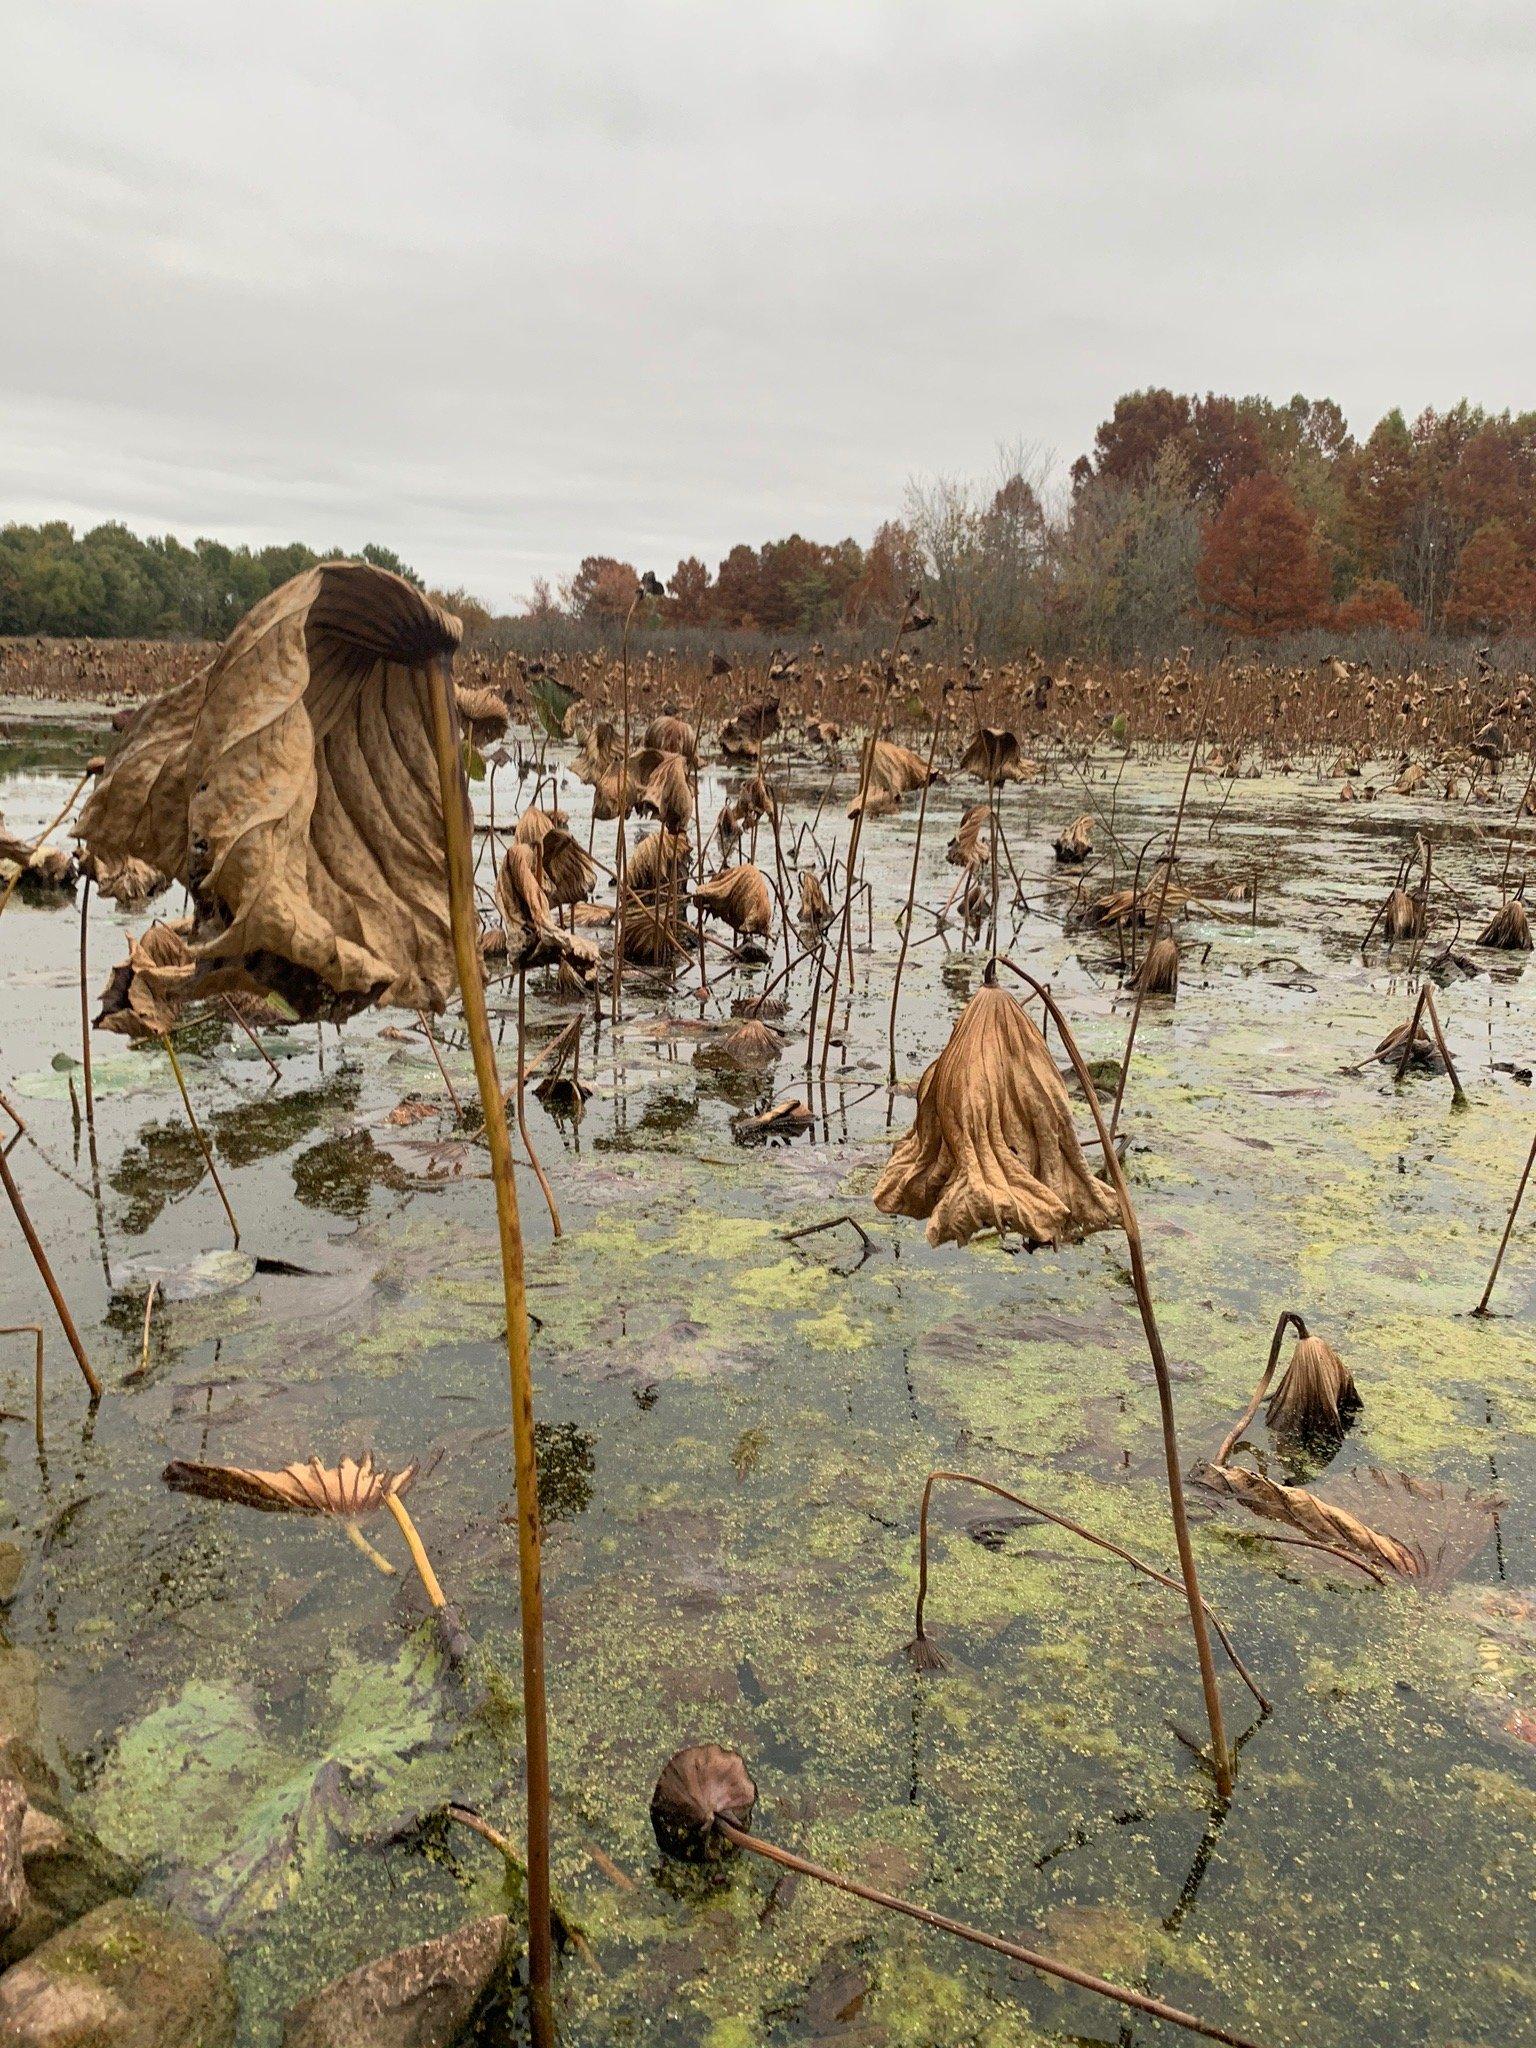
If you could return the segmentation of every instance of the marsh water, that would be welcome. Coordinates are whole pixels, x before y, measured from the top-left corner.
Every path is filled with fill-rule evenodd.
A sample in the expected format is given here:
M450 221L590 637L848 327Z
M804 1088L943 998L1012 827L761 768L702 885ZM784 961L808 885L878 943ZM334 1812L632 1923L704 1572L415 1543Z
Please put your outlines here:
M1446 1590L1386 1586L1263 1540L1265 1525L1194 1495L1203 1586L1274 1705L1265 1718L1229 1673L1223 1697L1242 1755L1228 1810L1196 1755L1201 1701L1180 1599L980 1493L939 1493L929 1625L955 1666L922 1676L908 1664L923 1475L942 1465L994 1478L1172 1567L1153 1387L1119 1235L1028 1257L994 1241L930 1249L920 1223L878 1216L869 1189L912 1102L885 1089L885 1020L917 807L869 824L852 1025L824 1093L805 1084L804 977L792 986L785 1057L766 1085L712 1067L698 1000L632 973L619 1029L588 1014L580 1071L594 1091L578 1124L528 1108L565 1228L557 1242L533 1176L523 1169L546 1546L557 1886L591 1949L562 1968L563 2038L584 2048L1150 2043L1185 2037L745 1859L703 1874L660 1865L646 1810L665 1757L695 1739L739 1747L759 1782L761 1832L837 1867L1215 2018L1280 2048L1501 2048L1531 2037L1536 1999L1536 1215L1518 1227L1489 1320L1472 1318L1532 1130L1536 968L1470 945L1493 902L1516 787L1496 807L1391 798L1341 805L1335 782L1297 775L1195 783L1184 831L1186 878L1259 879L1258 903L1189 913L1178 1002L1148 1001L1126 1097L1127 1166L1174 1376L1186 1465L1211 1452L1253 1388L1278 1310L1292 1305L1347 1358L1365 1403L1329 1469L1381 1467L1499 1496L1491 1541ZM356 1963L506 1901L499 1856L440 1816L457 1799L516 1836L522 1824L515 1548L499 1274L487 1163L409 1015L262 1032L280 1079L232 1024L183 1031L183 1064L254 1259L227 1259L229 1229L161 1052L97 1034L95 1157L79 1122L78 920L73 901L12 901L0 923L0 1083L30 1127L9 1157L108 1390L94 1417L15 1230L0 1228L0 1323L45 1323L45 1441L34 1441L30 1340L0 1337L6 1579L0 1698L12 1728L30 1729L88 1822L234 1957L247 2048L269 2048L295 1999ZM1088 775L1007 790L1002 819L1023 894L1008 946L1064 1003L1091 1061L1119 1056L1128 1013L1114 940L1072 928L1050 841L1091 799L1133 848L1173 816L1183 765L1102 759ZM462 1670L446 1669L392 1525L368 1531L403 1570L385 1579L329 1525L177 1496L159 1477L173 1456L264 1466L368 1448L389 1465L423 1460L410 1505L473 1645ZM1434 828L1436 877L1472 905L1437 999L1470 1102L1455 1111L1444 1079L1348 1072L1412 1006L1410 961L1358 943L1419 823ZM914 1082L980 978L985 956L919 913L904 986L896 1066ZM0 747L0 813L27 837L59 811L101 724L12 719ZM937 908L956 879L943 848L976 790L956 779L932 792L917 896ZM812 1101L815 1128L788 1145L742 1146L734 1121L786 1093ZM146 919L92 906L92 994ZM772 974L711 951L710 1025ZM534 1047L573 1014L535 981L527 1005ZM803 764L788 823L814 811L826 771ZM450 1019L443 1058L466 1103L474 1081ZM558 797L585 840L588 791L563 776ZM511 1075L516 997L491 989ZM788 1242L784 1234L852 1212L874 1247L844 1227ZM849 768L818 829L845 838ZM495 795L503 819L532 793L503 767ZM1320 1476L1280 1462L1260 1422L1250 1438L1276 1477ZM1440 894L1425 959L1453 937ZM161 1279L141 1373L145 1292Z

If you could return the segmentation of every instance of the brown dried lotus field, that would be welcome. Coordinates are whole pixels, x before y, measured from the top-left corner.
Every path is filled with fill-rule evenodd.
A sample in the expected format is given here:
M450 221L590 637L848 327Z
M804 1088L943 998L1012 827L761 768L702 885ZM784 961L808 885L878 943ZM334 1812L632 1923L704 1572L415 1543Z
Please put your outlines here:
M990 819L971 823L974 869L945 860L984 789L946 738L927 810L889 1090L886 1033L920 797L871 789L857 854L864 880L824 1083L806 1034L814 961L791 920L792 973L733 1052L722 1046L786 959L771 818L742 826L771 894L709 919L708 975L631 963L613 1022L607 928L588 919L560 936L600 951L601 995L569 993L585 956L552 943L526 984L529 1058L528 1127L564 1228L520 1165L544 1519L556 1891L586 1941L558 1971L562 2038L573 2047L995 2048L1175 2042L1183 2033L744 1856L697 1869L660 1858L647 1811L664 1760L694 1741L741 1750L758 1784L757 1831L826 1865L1284 2048L1512 2048L1536 2005L1536 1213L1517 1222L1487 1318L1474 1318L1533 1131L1536 1012L1529 955L1481 948L1526 775L1512 763L1471 802L1466 773L1397 796L1395 751L1359 762L1376 801L1342 804L1320 744L1283 774L1194 777L1166 909L1178 947L1176 995L1145 993L1119 1124L1189 1472L1206 1459L1244 1477L1187 1493L1202 1589L1271 1708L1217 1655L1237 1790L1215 1796L1184 1600L1038 1516L971 1488L935 1488L925 1629L945 1669L913 1667L919 1498L934 1467L976 1473L1177 1573L1152 1376L1108 1184L1076 1181L1083 1241L1027 1254L943 1149L1017 1139L985 1064L1017 1029L1000 1010L942 1079L945 1120L892 1171L979 1234L960 1244L871 1196L915 1120L914 1088L984 979L988 906L966 933L957 883L989 893ZM47 1383L42 1444L34 1439L31 1337L0 1337L4 1442L0 1712L74 1813L233 1958L245 2048L274 2048L293 2003L358 1962L509 1905L501 1858L443 1812L456 1801L521 1839L523 1754L501 1274L470 1059L452 1007L430 1046L409 1009L315 1027L206 1007L177 1026L178 1063L241 1230L238 1252L160 1041L94 1034L95 1162L82 1124L76 897L27 885L0 916L0 1087L27 1127L7 1156L107 1392L93 1412L10 1215L0 1230L0 1324L44 1324ZM1105 732L1091 751L1000 787L1000 946L1059 1003L1110 1107L1148 936L1133 895L1136 855L1175 818L1188 743L1127 757ZM762 747L786 857L838 905L859 755L778 735ZM32 707L0 739L2 829L28 845L60 810L106 727L53 721ZM1291 1433L1258 1411L1223 1462L1285 1308L1311 1333L1285 1401L1336 1404L1338 1426ZM391 1477L411 1466L408 1515L463 1626L454 1666L390 1514ZM533 799L538 742L516 725L474 801L505 828ZM89 986L95 992L179 889L145 912L92 901ZM311 1503L268 1514L162 1482L175 1463L242 1467L245 1489ZM1429 981L1464 1100L1455 1105L1425 1007L1404 1074L1369 1059ZM1422 933L1360 945L1404 864L1411 926L1422 833L1433 855ZM594 789L570 775L575 739L543 750L570 841L587 848ZM707 717L698 806L705 831L756 766L723 767ZM514 1075L518 984L487 956L503 1079ZM512 946L545 929L516 862L501 893ZM335 1525L334 1500L375 1509L357 1531L398 1569L386 1578ZM1300 1487L1323 1506L1268 1518L1258 1497ZM1100 1164L1082 1091L1062 1136ZM1085 862L1052 851L1084 816L1095 821ZM497 921L495 860L482 834L481 909ZM614 865L612 821L590 843Z

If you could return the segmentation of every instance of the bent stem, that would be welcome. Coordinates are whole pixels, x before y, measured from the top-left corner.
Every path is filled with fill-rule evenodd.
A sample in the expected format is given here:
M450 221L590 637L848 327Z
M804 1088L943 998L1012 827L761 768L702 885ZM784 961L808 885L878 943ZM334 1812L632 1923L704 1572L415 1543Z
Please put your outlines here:
M1164 1573L1111 1540L1036 1502L977 1475L948 1470L935 1470L928 1475L921 1500L919 1539L919 1584L915 1615L915 1641L928 1643L924 1623L929 1576L929 1514L933 1486L940 1481L969 1485L1020 1507L1120 1559L1159 1585L1179 1593L1184 1590L1180 1581ZM1218 1636L1231 1663L1261 1708L1268 1712L1270 1704L1243 1663L1221 1621L1207 1603L1201 1602L1205 1613Z
M231 1228L234 1248L238 1249L240 1242L240 1230L226 1190L215 1163L211 1149L195 1115L180 1063L169 1033L160 1033L161 1042L168 1056L188 1120L217 1191Z
M462 1106L445 1065L429 1020L425 1011L418 1008L417 1017L449 1096L456 1118L462 1118Z
M101 1400L102 1385L86 1353L74 1321L26 1208L10 1167L5 1148L0 1146L0 1179L34 1262L48 1292L62 1329L88 1387L92 1405Z
M1093 1082L1066 1017L1047 988L1005 956L1004 963L1037 994L1054 1022L1093 1116L1104 1155L1105 1169L1118 1200L1131 1264L1132 1282L1157 1387L1170 1509L1197 1654L1212 1747L1212 1767L1219 1796L1230 1799L1232 1788L1232 1763L1226 1739L1217 1680L1187 1518L1170 1376L1146 1272L1140 1232L1124 1173Z
M737 1848L858 1899L1022 1963L1041 1974L1052 1977L1232 2048L1257 2048L1250 2039L1170 2005L1149 1995L1114 1983L1055 1958L975 1928L897 1896L859 1882L752 1835L721 1814L714 1815L714 1827Z
M532 1144L527 1121L525 1103L525 1083L527 1070L524 1064L526 1037L526 971L520 968L518 973L517 1042L517 1075L515 1091L516 1118L522 1141L544 1197L550 1218L553 1237L557 1239L563 1236L561 1218L546 1174Z
M397 1576L395 1566L369 1543L354 1522L344 1520L342 1527L347 1538L383 1575Z
M1481 1318L1489 1315L1489 1301L1502 1263L1536 1158L1536 1136L1533 1136L1531 1147L1527 1155L1492 1268L1482 1296L1473 1313Z
M449 665L445 661L429 694L441 797L452 932L466 1028L472 1048L495 1189L503 1280L518 1516L519 1581L528 1814L529 2004L533 2048L553 2048L549 1763L540 1549L541 1539L522 1237L506 1111L487 1014L475 918L469 799L456 739L457 713Z
M1284 1334L1288 1326L1293 1327L1299 1340L1305 1341L1309 1334L1305 1321L1299 1314L1289 1309L1283 1309L1277 1320L1266 1365L1254 1392L1244 1412L1223 1440L1213 1462L1218 1466L1224 1466L1237 1443L1255 1416L1274 1375Z
M441 1587L413 1521L397 1493L390 1491L385 1494L384 1502L400 1529L430 1603L436 1610L445 1607L447 1603Z

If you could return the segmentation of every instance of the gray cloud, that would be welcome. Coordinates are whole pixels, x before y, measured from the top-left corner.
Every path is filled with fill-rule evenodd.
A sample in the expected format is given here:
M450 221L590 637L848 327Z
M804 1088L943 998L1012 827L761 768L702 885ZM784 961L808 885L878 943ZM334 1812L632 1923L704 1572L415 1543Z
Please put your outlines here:
M1146 383L1336 396L1359 428L1393 404L1536 403L1531 215L1536 186L1536 20L1525 5L1182 0L922 6L891 0L770 0L749 9L681 0L228 5L228 0L11 0L1 103L8 203L0 233L0 517L99 519L242 539L387 540L435 580L466 583L500 605L595 547L668 571L679 556L790 530L867 536L915 471L981 469L1015 435L1075 455L1117 392Z

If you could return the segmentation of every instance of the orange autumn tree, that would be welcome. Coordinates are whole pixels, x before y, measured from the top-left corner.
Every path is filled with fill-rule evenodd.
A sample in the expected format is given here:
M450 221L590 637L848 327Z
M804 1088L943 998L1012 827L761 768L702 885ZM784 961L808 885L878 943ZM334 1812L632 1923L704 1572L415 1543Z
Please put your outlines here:
M1481 525L1467 541L1457 563L1446 613L1447 624L1454 630L1497 633L1536 621L1536 574L1509 523L1496 517Z
M1199 595L1214 624L1252 636L1269 636L1303 629L1324 619L1328 603L1327 580L1313 536L1312 522L1286 484L1270 472L1260 472L1237 482L1207 532L1204 551L1195 571Z
M1361 581L1333 613L1333 625L1342 632L1384 630L1401 633L1417 633L1422 626L1419 614L1398 586L1392 581L1380 577Z

